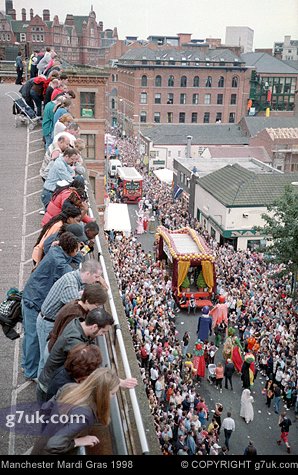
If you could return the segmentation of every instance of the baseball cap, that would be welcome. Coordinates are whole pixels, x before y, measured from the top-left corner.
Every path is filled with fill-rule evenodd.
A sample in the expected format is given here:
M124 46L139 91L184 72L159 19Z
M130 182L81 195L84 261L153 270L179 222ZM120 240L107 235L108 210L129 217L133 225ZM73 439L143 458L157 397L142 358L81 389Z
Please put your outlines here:
M84 242L84 243L88 241L88 239L85 233L84 232L83 227L79 224L70 224L66 226L66 230L69 232L70 232L75 235L75 236L79 242Z

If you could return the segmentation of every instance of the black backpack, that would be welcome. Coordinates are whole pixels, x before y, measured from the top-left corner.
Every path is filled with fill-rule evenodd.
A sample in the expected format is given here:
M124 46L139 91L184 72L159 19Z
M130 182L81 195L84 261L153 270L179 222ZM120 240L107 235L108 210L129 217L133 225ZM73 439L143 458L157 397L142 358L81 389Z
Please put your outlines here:
M22 321L22 314L21 305L22 293L18 291L18 289L13 288L8 291L6 300L0 303L0 325L2 325L3 332L9 339L13 340L20 337L20 334L15 331L14 328L17 323Z

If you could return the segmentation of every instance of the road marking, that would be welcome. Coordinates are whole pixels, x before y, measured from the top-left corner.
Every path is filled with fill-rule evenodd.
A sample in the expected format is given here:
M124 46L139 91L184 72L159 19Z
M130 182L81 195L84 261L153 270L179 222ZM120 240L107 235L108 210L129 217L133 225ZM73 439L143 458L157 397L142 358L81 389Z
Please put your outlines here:
M26 160L25 161L24 189L23 194L23 215L22 228L21 251L21 259L19 269L19 277L18 288L23 290L24 284L24 268L23 263L25 259L25 255L26 247L25 249L26 239L25 235L26 229L26 212L27 206L26 202L27 186L28 169L29 157L29 128L27 128ZM16 339L14 348L13 371L13 381L12 379L13 386L11 396L11 406L12 410L16 406L17 398L17 386L18 374L19 362L20 344L19 339ZM9 433L8 450L8 455L15 455L15 427L11 428Z
M40 175L38 175L28 178L28 182L29 181L33 180L37 178L41 178Z
M42 160L39 161L31 163L28 165L29 167L32 166L39 164L43 163L42 162Z
M40 233L41 231L41 229L39 229L29 234L25 235L25 238L27 238L36 234Z
M32 193L26 195L26 197L29 197L34 195L38 193L41 193L42 191L42 189L41 189L39 190L38 190Z
M39 149L29 152L29 156L30 155L37 152L44 151L44 148L39 148Z
M42 140L40 139L41 138L30 141L30 144L37 142L40 142ZM28 151L28 153L29 153L29 152Z
M38 209L37 209L26 214L26 216L27 216L37 213L43 209L42 207Z

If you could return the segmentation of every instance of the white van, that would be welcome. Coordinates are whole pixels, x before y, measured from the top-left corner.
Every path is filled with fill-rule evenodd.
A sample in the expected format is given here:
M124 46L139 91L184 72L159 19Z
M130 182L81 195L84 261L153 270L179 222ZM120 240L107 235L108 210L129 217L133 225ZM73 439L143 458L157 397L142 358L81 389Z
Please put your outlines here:
M108 163L108 170L110 177L113 177L117 176L117 169L122 167L122 164L120 160L116 159L110 159Z

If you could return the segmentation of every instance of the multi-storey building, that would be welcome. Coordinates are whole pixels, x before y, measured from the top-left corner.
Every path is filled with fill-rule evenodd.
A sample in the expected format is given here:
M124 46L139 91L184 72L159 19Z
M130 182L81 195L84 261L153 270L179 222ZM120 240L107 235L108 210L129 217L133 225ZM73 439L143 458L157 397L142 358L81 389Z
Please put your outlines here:
M251 78L250 98L252 101L252 106L256 113L264 111L268 108L272 111L285 114L287 110L288 115L293 115L295 107L295 95L297 88L298 74L298 70L279 60L265 53L247 53L240 56L247 66L252 67Z
M96 22L96 15L92 7L88 16L77 16L70 14L67 15L64 23L61 23L57 15L51 21L49 9L44 9L42 17L34 14L32 7L28 19L25 7L21 12L21 20L17 20L16 11L12 7L12 0L6 1L6 14L0 12L0 48L5 52L1 56L10 59L6 53L16 42L19 49L23 50L28 57L33 50L43 50L47 47L53 48L62 58L71 63L76 63L94 65L100 65L100 57L104 55L105 49L109 49L118 39L117 28L112 29L103 30L103 22Z
M241 46L244 53L253 51L253 45L254 31L250 28L246 26L226 26L225 44L231 46Z
M243 60L233 52L228 49L210 49L208 44L191 46L188 42L184 48L174 48L170 46L156 47L149 46L131 48L122 56L118 60L116 67L112 72L109 84L109 94L112 99L109 103L112 117L116 117L124 129L132 122L142 125L150 125L162 123L174 124L217 123L215 122L230 123L238 122L246 112L247 101L249 96L249 84L250 74Z
M274 56L278 58L278 59L287 60L297 61L298 59L298 40L291 40L291 37L292 36L288 35L284 37L284 41L282 42L275 42L274 45Z

